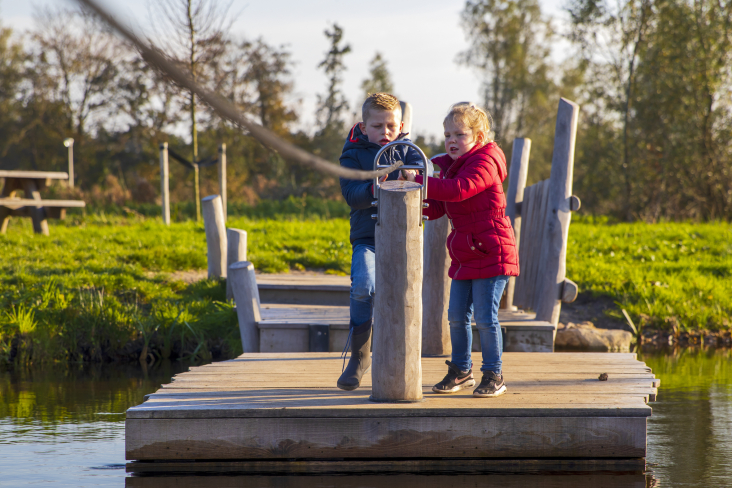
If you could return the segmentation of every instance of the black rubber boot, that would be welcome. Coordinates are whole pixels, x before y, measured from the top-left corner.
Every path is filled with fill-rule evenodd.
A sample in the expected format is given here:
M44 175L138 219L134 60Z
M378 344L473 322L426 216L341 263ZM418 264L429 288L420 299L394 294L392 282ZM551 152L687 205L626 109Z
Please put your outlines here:
M360 385L363 374L368 371L371 365L371 343L372 321L369 320L357 326L351 321L351 355L348 364L337 382L338 388L349 391L357 389Z

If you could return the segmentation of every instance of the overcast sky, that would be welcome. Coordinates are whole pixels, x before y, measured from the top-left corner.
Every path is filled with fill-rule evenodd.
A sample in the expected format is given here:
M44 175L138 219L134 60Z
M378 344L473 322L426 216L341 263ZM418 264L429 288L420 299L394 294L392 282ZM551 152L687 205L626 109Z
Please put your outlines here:
M386 60L393 79L396 96L412 104L414 109L413 134L438 135L442 133L442 120L450 104L465 100L478 100L480 82L472 71L455 63L456 56L468 46L461 28L459 14L464 4L464 0L371 0L364 2L348 2L331 0L234 0L231 11L239 14L233 32L238 37L252 39L262 36L269 44L286 46L296 64L294 68L295 98L300 101L301 127L312 132L316 94L325 92L326 76L316 67L323 58L328 47L323 31L335 21L343 28L345 40L353 50L344 60L347 67L343 88L353 110L362 103L360 85L368 73L368 64L378 50ZM36 6L75 5L71 0L0 0L0 15L3 25L19 32L33 26L33 12ZM148 14L148 0L100 0L113 11L149 31L152 22ZM545 14L560 18L563 0L540 0Z

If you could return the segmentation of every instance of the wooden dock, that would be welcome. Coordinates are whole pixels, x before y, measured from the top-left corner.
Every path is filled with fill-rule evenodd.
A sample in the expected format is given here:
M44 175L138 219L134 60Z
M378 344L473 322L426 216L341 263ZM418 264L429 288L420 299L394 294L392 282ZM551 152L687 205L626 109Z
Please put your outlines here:
M340 460L357 459L365 462L436 461L455 460L455 465L472 460L509 459L515 464L541 462L543 466L566 465L568 460L599 466L601 470L642 465L646 452L646 420L652 410L646 403L655 399L659 381L634 354L575 353L504 353L503 360L508 393L495 399L473 399L470 389L454 395L434 395L430 389L447 371L442 358L422 358L424 401L417 403L384 404L370 402L371 373L365 375L361 388L348 393L334 387L343 361L334 353L251 353L233 360L195 367L148 397L144 403L126 411L126 459L138 461L127 466L132 471L174 469L192 461L225 464L293 461L338 464ZM608 381L597 380L601 373L608 373Z

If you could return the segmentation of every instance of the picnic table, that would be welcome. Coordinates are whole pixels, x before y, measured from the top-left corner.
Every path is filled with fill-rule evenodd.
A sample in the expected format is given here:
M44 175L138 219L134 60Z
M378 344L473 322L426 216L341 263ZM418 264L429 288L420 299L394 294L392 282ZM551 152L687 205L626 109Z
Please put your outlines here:
M47 219L51 218L64 219L66 208L85 208L85 202L80 200L44 200L41 196L41 191L47 187L52 180L69 180L68 172L53 172L6 170L0 170L0 178L4 178L4 184L0 196L0 218L2 222L0 233L5 234L10 218L14 216L32 218L34 232L49 235ZM23 191L23 198L18 196L19 191Z

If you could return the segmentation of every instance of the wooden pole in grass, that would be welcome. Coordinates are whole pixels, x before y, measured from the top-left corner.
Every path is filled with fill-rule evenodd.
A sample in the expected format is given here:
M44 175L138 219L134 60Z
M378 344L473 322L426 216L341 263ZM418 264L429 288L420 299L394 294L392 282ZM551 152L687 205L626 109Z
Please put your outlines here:
M449 301L451 280L448 275L450 264L450 259L447 252L446 242L450 229L448 217L444 216L438 219L424 222L424 270L422 300L422 356L446 356L451 354L451 346L449 326L447 315Z
M373 339L372 390L371 400L385 402L409 402L422 400L421 346L422 342L422 282L423 258L422 199L421 186L413 182L393 180L382 183L378 193L379 219L375 234L376 245L374 315Z
M208 275L209 278L225 278L227 275L227 241L225 224L221 199L220 195L212 195L202 199L204 224L207 245Z
M261 320L260 309L260 299L257 286L254 267L252 263L247 261L240 261L230 265L228 278L231 282L237 312L243 351L245 353L259 352L260 344L258 324Z
M222 200L223 213L225 223L228 219L227 198L227 177L226 173L227 169L226 148L226 144L222 143L219 147L219 187Z
M507 201L506 214L510 219L515 234L516 248L518 251L520 241L522 205L527 178L531 145L531 139L525 138L515 138L513 143L511 163L509 171L509 180L506 197ZM514 310L513 301L515 289L516 277L510 277L506 290L506 309L510 310Z
M168 143L164 142L159 145L160 153L160 164L161 186L161 197L162 217L165 225L170 225L170 204L169 181L168 147Z
M244 230L229 228L227 231L227 268L236 262L247 261L247 234ZM227 277L226 296L227 300L230 300L234 298L231 279Z
M561 308L561 301L566 274L566 254L569 226L571 218L572 202L571 203L574 156L579 107L576 103L562 98L559 103L557 116L551 174L549 179L548 196L537 281L536 320L547 321L557 325Z

